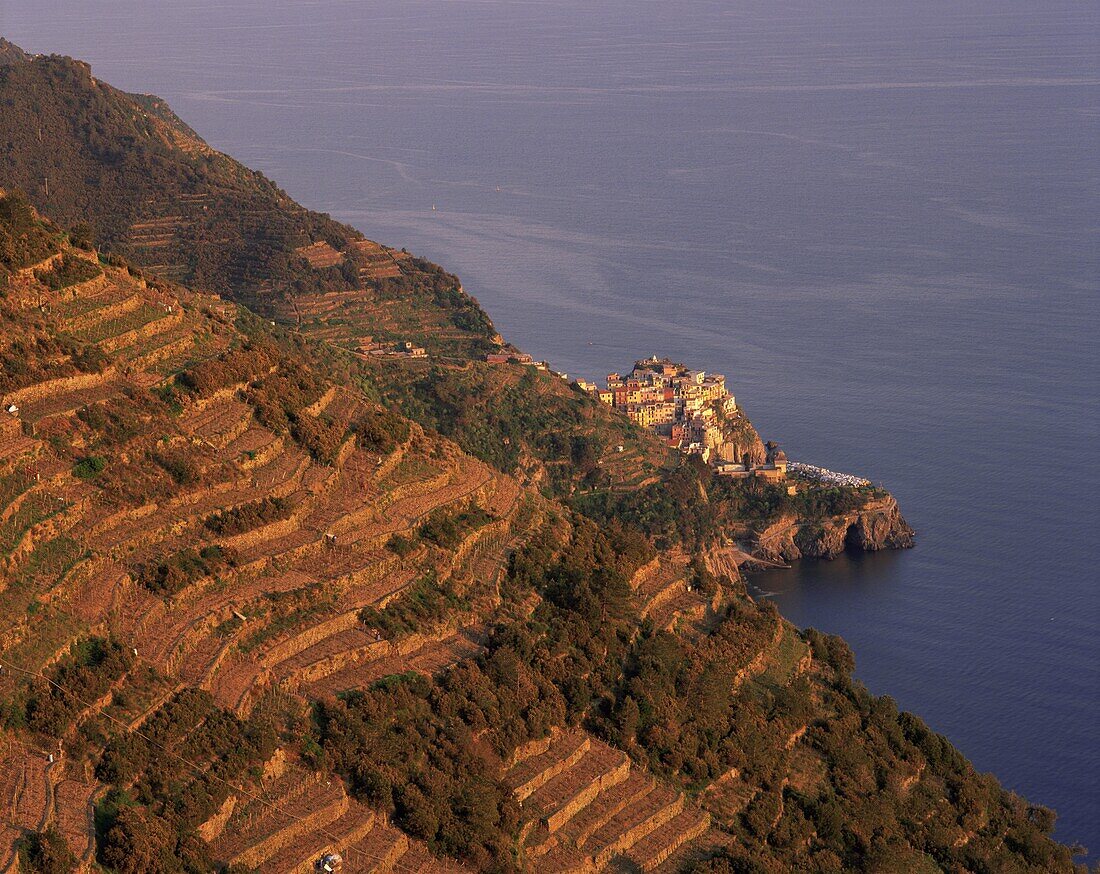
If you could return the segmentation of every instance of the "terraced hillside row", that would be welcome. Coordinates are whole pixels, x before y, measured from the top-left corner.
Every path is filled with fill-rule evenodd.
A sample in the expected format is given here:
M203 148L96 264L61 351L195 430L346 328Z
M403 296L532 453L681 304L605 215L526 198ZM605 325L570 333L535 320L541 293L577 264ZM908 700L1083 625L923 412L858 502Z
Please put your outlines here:
M498 343L489 320L463 290L457 279L428 262L366 240L357 240L340 251L323 242L298 249L295 254L317 274L336 270L346 283L318 283L319 287L302 289L275 302L273 311L279 320L342 349L357 351L365 344L411 341L424 348L437 360L463 362L496 348Z
M418 874L443 874L462 870L460 866L433 857L423 843L409 839L404 833L392 826L382 814L349 798L342 783L300 767L279 750L268 763L257 791L248 795L230 795L216 815L199 826L199 831L210 843L216 859L264 874L308 874L326 853L338 852L344 858L345 870L375 874L406 872Z
M520 748L504 778L522 804L525 864L532 870L551 872L599 872L614 863L642 871L675 870L689 854L712 850L729 839L711 827L711 816L686 799L683 793L659 784L652 776L632 765L628 756L582 731L568 731Z

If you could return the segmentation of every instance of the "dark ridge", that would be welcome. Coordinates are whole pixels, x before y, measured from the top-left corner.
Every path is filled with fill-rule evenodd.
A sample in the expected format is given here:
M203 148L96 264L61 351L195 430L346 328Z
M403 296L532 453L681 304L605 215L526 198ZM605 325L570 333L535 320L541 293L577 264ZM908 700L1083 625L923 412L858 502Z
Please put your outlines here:
M17 64L30 61L33 57L18 46L4 38L0 36L0 66L5 66Z

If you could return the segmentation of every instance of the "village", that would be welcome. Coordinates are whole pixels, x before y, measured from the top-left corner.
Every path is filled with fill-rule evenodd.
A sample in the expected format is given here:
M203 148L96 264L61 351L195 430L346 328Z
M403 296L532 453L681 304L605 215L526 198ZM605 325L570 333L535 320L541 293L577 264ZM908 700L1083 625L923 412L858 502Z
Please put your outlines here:
M784 483L790 475L797 479L830 486L860 488L871 485L867 479L803 463L789 462L785 452L772 440L765 444L763 462L756 461L729 439L728 428L739 412L734 395L729 392L724 374L690 369L683 363L655 355L637 360L629 374L608 373L605 388L583 378L573 380L572 385L626 416L632 423L657 435L671 448L699 457L712 466L717 474L736 479L753 479L769 483ZM358 354L384 358L424 360L429 356L425 349L407 340L372 342L372 338L366 338L359 345ZM485 355L484 362L495 365L526 365L569 382L568 374L554 370L547 361L540 361L512 346ZM795 494L794 484L787 482L788 493Z
M737 446L728 438L726 426L738 412L735 397L728 391L725 375L690 369L683 364L654 355L637 361L629 374L612 373L608 375L606 389L584 380L577 380L578 387L597 396L600 401L623 413L638 426L650 430L667 442L670 447L700 457L721 475L737 478L754 478L775 483L787 479L787 455L774 443L767 443L764 463L754 463L748 454L739 454Z

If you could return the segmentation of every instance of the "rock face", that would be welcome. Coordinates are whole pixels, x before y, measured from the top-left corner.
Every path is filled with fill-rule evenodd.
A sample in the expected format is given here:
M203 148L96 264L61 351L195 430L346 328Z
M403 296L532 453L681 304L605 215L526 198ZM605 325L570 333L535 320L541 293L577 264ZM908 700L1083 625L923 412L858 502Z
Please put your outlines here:
M896 501L891 495L866 507L858 515L857 521L849 527L847 537L849 545L864 551L875 551L886 548L890 549L911 548L915 542L915 533L902 516Z
M819 520L807 520L785 516L758 534L753 553L761 559L771 562L789 562L804 558L834 558L849 548L865 551L906 548L914 546L914 532L901 515L896 502L892 495L868 501L864 507L851 513Z

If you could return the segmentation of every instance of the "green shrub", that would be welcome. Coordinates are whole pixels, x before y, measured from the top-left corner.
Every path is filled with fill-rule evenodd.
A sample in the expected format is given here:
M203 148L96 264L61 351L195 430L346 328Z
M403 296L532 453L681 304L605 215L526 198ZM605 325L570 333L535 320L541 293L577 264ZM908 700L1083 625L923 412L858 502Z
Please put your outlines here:
M37 874L67 874L76 868L77 860L64 838L52 824L41 832L32 832L22 839L20 847L20 857L22 865L30 872Z
M416 549L417 541L415 537L403 535L395 533L387 540L386 547L400 557L404 558L411 554Z
M457 513L444 509L435 511L418 529L419 537L423 540L447 549L452 549L459 545L466 535L491 521L492 516L476 505L472 504L465 509Z
M221 536L231 536L244 533L267 524L288 518L295 507L290 500L280 497L266 497L259 500L244 504L238 507L212 514L203 522L206 528Z
M274 362L275 356L272 351L261 346L250 345L228 351L216 359L201 362L182 372L176 378L176 383L193 394L203 396L225 387L259 378L264 375Z
M151 454L152 460L169 474L177 485L190 485L196 483L200 479L201 470L197 461L189 450L182 448L172 448L156 451Z
M55 229L38 218L23 192L15 191L0 197L0 265L12 269L18 269L38 263L58 251L58 235Z
M410 430L408 422L402 417L383 408L379 407L365 412L353 426L353 431L357 436L359 444L364 448L387 455L408 439Z
M91 480L98 476L106 467L106 460L101 456L86 456L74 465L72 469L73 476L83 480Z
M50 735L62 735L69 726L73 717L89 703L99 698L130 668L131 660L128 651L115 640L91 636L79 642L52 669L49 682L41 680L34 682L25 708L27 725L32 729Z
M372 606L364 607L359 614L360 621L390 637L400 637L418 631L425 631L445 620L456 612L470 607L467 599L459 596L450 581L439 582L433 574L426 574L413 583L380 610Z
M101 275L103 271L98 265L85 259L71 255L67 253L54 265L48 269L36 271L35 278L54 292L94 278Z
M174 595L193 582L216 573L234 564L235 558L231 551L216 545L208 545L200 550L186 549L157 562L141 566L136 569L136 575L139 583L152 592L164 595Z

